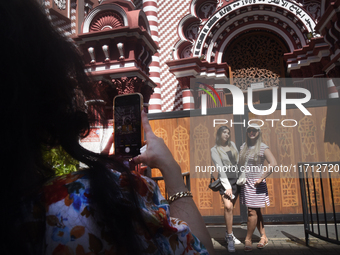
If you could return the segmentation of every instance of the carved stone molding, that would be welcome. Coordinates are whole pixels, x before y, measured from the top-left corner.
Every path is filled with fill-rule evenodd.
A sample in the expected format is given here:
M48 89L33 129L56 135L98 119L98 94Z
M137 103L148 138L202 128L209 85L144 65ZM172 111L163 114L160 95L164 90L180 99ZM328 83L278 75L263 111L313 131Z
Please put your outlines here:
M298 0L297 2L301 3L304 8L314 19L318 21L320 19L321 15L321 5L320 1L314 0Z
M153 89L145 83L145 81L137 77L120 77L122 78L112 79L113 86L116 88L117 94L137 93L136 92L143 94L144 102L148 102L152 93L153 93Z
M94 83L93 88L94 93L96 96L95 100L96 99L99 99L106 103L107 104L111 102L114 96L114 89L110 80L104 79Z
M103 78L103 79L94 83L93 86L94 98L89 98L89 100L98 100L102 101L104 105L108 107L112 107L113 98L117 95L131 93L135 93L137 92L143 94L144 102L148 102L153 91L152 87L146 84L144 80L137 77L121 77L123 78L111 79Z
M199 22L194 22L196 23L192 23L186 28L185 32L185 36L189 41L193 41L196 40L199 32L200 26Z
M97 15L91 23L89 31L91 32L98 31L114 29L115 28L124 26L124 21L122 17L120 15L113 11L107 11L98 15Z
M54 0L54 2L57 6L59 9L64 10L66 9L66 0Z
M229 66L231 66L233 77L236 78L236 85L242 89L246 89L252 83L259 82L265 78L269 78L273 81L272 84L265 84L266 87L275 86L279 86L279 77L284 77L284 64L282 56L287 50L275 37L267 33L252 33L238 39L231 44L225 54L225 59Z
M190 79L195 77L192 76L188 76L186 77L177 78L177 79L182 90L186 89L190 89Z
M204 1L198 8L197 13L199 18L203 20L205 20L211 17L211 16L216 10L216 1Z
M140 89L142 85L142 80L136 77L121 77L123 78L116 79L112 79L113 84L115 87L119 95L120 94L125 94L129 93L140 92Z

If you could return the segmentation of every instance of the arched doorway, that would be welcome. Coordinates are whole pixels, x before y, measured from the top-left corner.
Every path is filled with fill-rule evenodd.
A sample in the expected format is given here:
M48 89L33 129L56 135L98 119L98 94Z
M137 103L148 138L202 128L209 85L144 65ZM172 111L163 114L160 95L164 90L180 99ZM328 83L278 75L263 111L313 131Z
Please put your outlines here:
M265 87L279 86L279 78L284 78L286 72L283 57L284 53L289 52L288 47L281 40L278 36L266 31L258 31L254 32L250 31L241 35L230 42L225 51L223 57L223 62L227 62L231 69L232 75L235 80L235 85L244 90L252 83L260 82L267 78L271 78L271 82L265 84Z

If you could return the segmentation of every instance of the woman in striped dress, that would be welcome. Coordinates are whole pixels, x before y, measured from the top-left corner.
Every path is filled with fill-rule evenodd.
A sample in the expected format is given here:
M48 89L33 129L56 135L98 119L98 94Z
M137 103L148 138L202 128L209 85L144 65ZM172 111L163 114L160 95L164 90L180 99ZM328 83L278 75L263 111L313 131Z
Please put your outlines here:
M241 171L245 171L245 175L247 180L245 184L242 186L240 199L241 203L246 205L248 209L247 234L245 241L245 251L252 251L252 243L251 238L256 227L257 227L261 235L261 239L256 248L264 248L268 243L268 239L265 233L263 218L261 210L265 206L270 204L265 177L266 179L271 173L271 171L263 172L263 164L266 159L271 167L275 167L277 163L275 158L266 144L262 143L262 136L260 126L253 124L247 127L247 139L240 149L240 167Z

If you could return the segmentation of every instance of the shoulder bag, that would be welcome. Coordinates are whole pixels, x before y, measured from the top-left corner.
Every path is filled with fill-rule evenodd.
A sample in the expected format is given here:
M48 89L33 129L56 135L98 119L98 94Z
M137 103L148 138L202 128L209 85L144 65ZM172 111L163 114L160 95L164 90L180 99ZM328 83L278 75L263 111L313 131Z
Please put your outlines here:
M208 187L213 191L215 192L218 191L223 188L223 186L219 178L216 180L213 176L212 174L210 178L210 183Z
M220 180L220 178L219 178L216 180L211 172L210 183L208 187L214 192L219 191L221 195L223 195L225 191L225 189L222 184ZM223 165L223 163L220 152L219 152L217 148L216 149L221 159L222 163Z

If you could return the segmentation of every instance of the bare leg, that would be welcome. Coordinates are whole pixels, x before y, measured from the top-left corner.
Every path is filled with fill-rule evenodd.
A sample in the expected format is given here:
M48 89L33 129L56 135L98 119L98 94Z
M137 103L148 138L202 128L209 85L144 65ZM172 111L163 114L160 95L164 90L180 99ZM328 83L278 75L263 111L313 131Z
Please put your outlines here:
M257 223L257 227L261 235L261 237L265 237L266 239L266 235L264 225L263 217L262 213L261 208L256 209L257 211L257 217L258 215Z
M222 199L224 206L224 216L226 225L226 229L228 234L232 234L233 218L233 209L234 205L233 202L224 195L223 194Z
M246 241L250 241L252 240L252 236L256 227L258 221L258 217L256 209L252 208L248 208L248 213L247 230L247 234L245 239Z
M258 208L257 213L258 216L257 227L261 235L261 239L257 245L258 246L256 247L261 249L265 247L268 243L268 239L265 232L264 223L261 208Z

